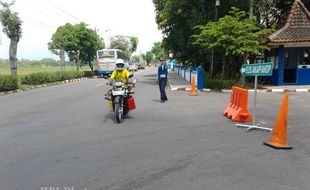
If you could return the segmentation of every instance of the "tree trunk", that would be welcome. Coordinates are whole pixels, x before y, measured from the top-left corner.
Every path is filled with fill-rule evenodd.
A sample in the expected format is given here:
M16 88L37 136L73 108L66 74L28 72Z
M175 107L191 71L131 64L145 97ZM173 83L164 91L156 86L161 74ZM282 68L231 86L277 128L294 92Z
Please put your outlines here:
M17 53L17 48L18 40L13 38L11 38L9 50L9 54L10 64L11 72L12 76L17 76L17 57L16 59Z
M80 54L80 50L78 50L77 57L77 64L76 62L77 66L77 71L81 70L80 69L80 58L79 60Z
M93 65L90 60L88 63L91 70L93 73Z
M209 73L211 78L213 77L214 64L215 58L214 53L215 55L214 49L212 52L211 60L210 69Z
M226 61L225 56L223 59L222 70L221 74L222 78L225 78L225 67Z
M64 71L65 69L65 53L64 48L61 48L60 52L61 66L61 71Z
M245 53L243 57L243 59L242 64L246 64L248 59L249 55L248 53ZM245 76L242 76L241 74L240 78L240 82L243 86L245 83Z

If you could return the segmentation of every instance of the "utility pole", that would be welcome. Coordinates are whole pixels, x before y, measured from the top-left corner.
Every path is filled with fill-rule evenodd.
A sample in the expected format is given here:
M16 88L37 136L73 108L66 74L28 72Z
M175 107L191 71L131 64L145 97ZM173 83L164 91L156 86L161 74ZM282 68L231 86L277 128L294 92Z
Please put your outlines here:
M213 76L214 64L215 55L214 55L215 53L213 49L212 52L211 59L210 70L210 74L211 78ZM219 20L218 19L218 8L220 5L220 0L216 0L215 5L215 21Z

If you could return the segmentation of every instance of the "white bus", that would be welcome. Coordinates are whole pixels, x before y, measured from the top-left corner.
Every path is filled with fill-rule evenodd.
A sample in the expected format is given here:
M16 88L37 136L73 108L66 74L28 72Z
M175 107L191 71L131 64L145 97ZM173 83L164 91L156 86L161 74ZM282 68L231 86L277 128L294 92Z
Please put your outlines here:
M116 59L123 59L125 63L125 68L128 68L129 63L128 65L129 60L125 53L123 51L116 49L103 49L97 51L97 60L96 64L98 72L98 74L103 74L101 75L110 74L114 71L115 68L115 65Z

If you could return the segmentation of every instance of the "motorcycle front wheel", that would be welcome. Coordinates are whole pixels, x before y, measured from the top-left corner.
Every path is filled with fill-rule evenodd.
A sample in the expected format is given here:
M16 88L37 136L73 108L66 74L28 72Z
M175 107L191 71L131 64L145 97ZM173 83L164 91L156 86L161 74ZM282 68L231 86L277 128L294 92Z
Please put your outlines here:
M123 109L121 105L119 104L121 103L115 103L115 111L116 121L119 123L121 123L123 119L123 110L121 109Z

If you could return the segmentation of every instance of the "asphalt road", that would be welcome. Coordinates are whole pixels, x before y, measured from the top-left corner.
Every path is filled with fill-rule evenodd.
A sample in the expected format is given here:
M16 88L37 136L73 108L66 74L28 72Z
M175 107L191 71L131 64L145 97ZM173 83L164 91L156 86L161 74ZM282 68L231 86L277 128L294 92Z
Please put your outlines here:
M310 93L293 93L289 95L288 144L294 146L294 150L275 150L263 145L262 141L269 140L270 133L265 131L252 131L247 133L244 129L235 128L233 123L221 115L229 100L229 94L219 93L202 93L195 97L189 96L187 91L167 91L169 102L159 103L159 91L156 81L156 69L152 68L134 75L140 80L137 84L135 98L137 109L130 113L123 123L117 125L113 113L108 113L104 95L108 88L103 79L93 79L39 89L0 97L0 190L127 190L141 189L146 190L292 190L308 190L310 186L310 128L309 124L310 108ZM262 126L271 128L276 119L283 95L274 93L263 93L258 95L257 120Z

